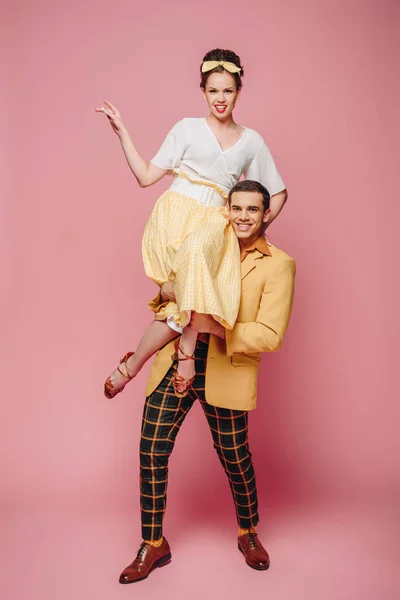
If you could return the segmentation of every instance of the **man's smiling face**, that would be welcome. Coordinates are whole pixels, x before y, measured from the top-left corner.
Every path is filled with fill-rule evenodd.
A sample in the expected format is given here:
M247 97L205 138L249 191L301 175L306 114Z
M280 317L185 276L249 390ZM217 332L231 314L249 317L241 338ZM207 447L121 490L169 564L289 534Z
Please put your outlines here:
M241 246L249 246L263 233L263 227L268 221L270 214L270 209L265 210L263 199L263 195L259 192L236 191L231 195L229 210L229 219L239 240Z

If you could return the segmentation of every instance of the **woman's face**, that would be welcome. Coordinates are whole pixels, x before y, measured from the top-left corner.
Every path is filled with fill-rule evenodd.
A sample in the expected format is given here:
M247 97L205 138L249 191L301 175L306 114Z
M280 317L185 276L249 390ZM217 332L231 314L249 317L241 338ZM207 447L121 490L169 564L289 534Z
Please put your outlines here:
M227 71L213 73L208 77L205 90L203 88L203 95L206 100L211 114L220 120L223 121L230 117L235 106L237 100L239 96L239 92L237 91L235 78Z

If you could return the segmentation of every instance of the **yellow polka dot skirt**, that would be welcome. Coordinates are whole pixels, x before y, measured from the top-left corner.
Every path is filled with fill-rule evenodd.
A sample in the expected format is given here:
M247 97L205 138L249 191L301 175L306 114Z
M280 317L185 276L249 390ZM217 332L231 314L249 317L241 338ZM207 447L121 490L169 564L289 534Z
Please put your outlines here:
M240 272L240 254L238 240L227 218L225 208L206 207L190 197L168 190L158 200L146 225L142 245L143 260L146 274L159 285L173 279L176 298L176 303L170 302L166 305L156 306L148 304L156 314L156 319L163 320L172 316L178 325L187 326L189 319L189 310L211 315L225 327L231 330L236 320L239 308L241 283Z

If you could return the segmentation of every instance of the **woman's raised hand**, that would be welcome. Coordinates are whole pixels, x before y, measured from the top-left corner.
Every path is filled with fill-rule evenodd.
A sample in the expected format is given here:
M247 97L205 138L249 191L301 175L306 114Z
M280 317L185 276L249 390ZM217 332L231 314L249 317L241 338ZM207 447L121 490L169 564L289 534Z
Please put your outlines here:
M160 180L168 171L155 166L151 163L147 163L137 150L128 132L117 108L108 101L104 101L104 105L99 108L95 108L95 111L105 114L109 121L112 128L118 137L123 151L129 166L136 179L141 187L146 187Z
M125 126L123 122L120 114L118 110L112 103L108 101L104 101L104 106L95 109L96 112L104 113L107 117L110 123L112 128L117 135L121 135L125 130Z

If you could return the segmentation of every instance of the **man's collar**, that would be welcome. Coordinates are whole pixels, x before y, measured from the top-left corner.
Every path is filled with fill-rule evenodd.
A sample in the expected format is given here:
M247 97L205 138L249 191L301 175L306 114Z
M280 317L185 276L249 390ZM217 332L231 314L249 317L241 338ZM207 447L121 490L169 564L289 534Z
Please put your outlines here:
M241 249L241 261L243 261L246 256L252 251L257 250L263 254L267 256L272 256L267 242L264 236L265 235L261 235L248 247Z

